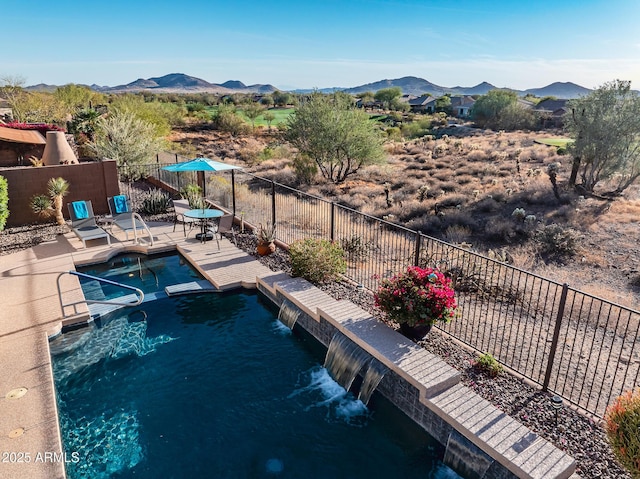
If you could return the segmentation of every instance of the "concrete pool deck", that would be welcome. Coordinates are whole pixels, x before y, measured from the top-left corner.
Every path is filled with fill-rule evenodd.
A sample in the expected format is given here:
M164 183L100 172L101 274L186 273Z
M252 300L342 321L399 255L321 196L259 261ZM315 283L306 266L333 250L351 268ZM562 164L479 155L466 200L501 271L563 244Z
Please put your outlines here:
M154 246L135 245L117 233L110 247L101 240L89 241L86 250L73 233L58 236L55 240L10 255L0 256L0 363L2 370L0 377L0 478L64 478L64 463L75 460L73 456L63 456L59 429L48 337L58 333L64 324L88 321L90 312L85 304L64 309L69 318L64 318L58 294L57 279L60 273L76 269L74 265L101 262L123 251L158 252L177 249L208 279L220 290L241 287L255 288L258 278L275 292L288 295L310 315L345 327L349 335L366 349L373 346L382 349L398 339L389 335L394 331L374 326L370 316L344 300L337 303L315 287L272 271L225 239L221 241L219 252L216 242L202 243L191 236L185 239L181 230L173 232L173 224L149 223L155 240ZM531 449L522 445L522 438L533 433L508 418L485 401L481 400L457 383L453 369L437 375L446 377L446 388L435 384L432 389L421 391L420 400L429 401L436 414L453 422L473 442L497 427L515 435L510 439L501 434L492 435L499 443L489 443L489 450L504 459L495 461L513 463L515 477L570 477L575 467L575 461L540 438ZM387 352L389 366L396 367L396 372L412 381L415 361L426 353L409 342L404 347L406 353L395 366L392 352ZM62 275L60 285L65 304L82 300L83 296L77 276ZM419 366L420 376L428 378L429 373ZM414 383L422 388L423 378ZM354 333L357 329L364 333L359 337ZM86 452L78 451L80 461ZM489 422L484 427L483 416ZM514 445L520 444L520 453Z

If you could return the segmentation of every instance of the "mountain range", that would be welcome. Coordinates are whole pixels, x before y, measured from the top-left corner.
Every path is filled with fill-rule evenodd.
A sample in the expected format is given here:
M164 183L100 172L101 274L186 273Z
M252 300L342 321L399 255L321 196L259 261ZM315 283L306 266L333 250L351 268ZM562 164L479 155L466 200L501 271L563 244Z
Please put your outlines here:
M140 78L128 84L112 87L93 84L88 87L97 91L107 93L116 93L150 91L160 93L209 93L222 94L243 93L266 94L279 90L271 84L262 84L246 85L240 81L230 80L222 84L210 83L202 79L180 73L173 73L164 76L145 79ZM455 95L477 95L484 94L498 87L486 82L470 87L457 86L453 87L446 87L434 84L424 79L412 76L408 76L396 79L388 79L349 88L338 87L318 89L323 92L343 91L352 95L369 91L374 92L384 88L400 87L403 93L418 96L429 92L436 97L449 93ZM509 88L499 88L513 91L522 96L530 94L540 97L551 96L564 99L575 98L589 94L592 90L570 82L556 82L541 88L533 88L525 90L517 90ZM40 84L25 88L32 91L53 91L58 86L52 85ZM292 90L296 93L305 93L313 90Z

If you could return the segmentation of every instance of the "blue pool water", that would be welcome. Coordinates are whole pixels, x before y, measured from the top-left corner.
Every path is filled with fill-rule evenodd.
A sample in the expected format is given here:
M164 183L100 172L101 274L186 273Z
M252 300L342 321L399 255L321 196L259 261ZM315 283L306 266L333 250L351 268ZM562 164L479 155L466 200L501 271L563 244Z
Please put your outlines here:
M159 299L113 313L89 327L68 332L52 341L53 362L65 452L79 452L79 462L66 464L69 478L365 478L452 478L459 477L439 461L444 453L440 445L383 398L374 394L368 409L331 379L323 366L325 350L313 339L293 333L281 323L259 294L245 292L236 294L210 293Z

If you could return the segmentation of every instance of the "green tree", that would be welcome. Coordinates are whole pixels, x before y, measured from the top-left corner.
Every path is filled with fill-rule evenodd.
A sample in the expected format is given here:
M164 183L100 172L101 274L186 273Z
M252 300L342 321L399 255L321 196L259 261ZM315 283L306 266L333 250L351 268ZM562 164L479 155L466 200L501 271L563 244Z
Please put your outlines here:
M260 103L266 107L267 108L273 106L274 102L274 101L272 96L267 94L268 95L264 95L260 100Z
M265 108L260 104L256 102L251 101L243 107L243 111L245 115L251 122L252 130L255 130L255 122L258 117L263 113Z
M286 106L292 102L292 98L291 94L287 92L283 92L276 90L271 94L274 104L277 106L283 107Z
M246 132L249 127L237 112L234 104L225 103L221 103L218 107L212 118L214 123L218 129L236 135Z
M446 94L437 98L435 106L437 112L443 112L449 115L452 113L451 102L451 98L450 94Z
M490 90L487 94L480 97L475 103L471 109L470 114L472 118L480 127L497 129L501 123L502 116L506 112L506 108L517 102L517 96L516 92L505 90Z
M298 149L299 153L313 159L324 177L335 183L340 183L365 165L384 161L384 154L380 132L364 111L355 108L351 97L343 93L337 93L327 96L315 91L287 120L284 135L287 140Z
M117 161L118 166L133 166L150 162L161 147L162 141L153 125L140 119L130 111L118 111L106 117L98 120L95 141L88 143L89 148L100 158L109 158Z
M264 120L267 122L269 131L271 130L271 127L272 123L275 119L275 115L271 112L267 110L263 115Z
M377 91L374 96L375 100L380 101L385 109L390 109L395 100L399 98L402 94L402 89L399 87L391 87L389 88L385 88Z
M96 103L103 103L105 99L104 95L94 91L88 87L74 84L68 84L57 88L53 94L56 99L66 108L68 113L72 115L77 111L81 109L87 109L91 107Z
M575 184L578 172L582 183L580 187L589 193L593 193L597 185L604 180L613 180L613 190L602 193L607 196L616 196L636 181L640 174L640 97L631 90L631 82L616 80L604 84L586 96L569 102L570 113L566 117L566 129L575 141L568 147L574 158L573 169L570 183Z
M181 124L187 112L186 107L172 103L163 103L155 99L146 102L143 96L126 94L127 95L118 95L114 98L110 107L110 111L121 113L129 112L139 119L150 125L154 128L156 135L160 137L165 137L169 135L171 131L171 127Z

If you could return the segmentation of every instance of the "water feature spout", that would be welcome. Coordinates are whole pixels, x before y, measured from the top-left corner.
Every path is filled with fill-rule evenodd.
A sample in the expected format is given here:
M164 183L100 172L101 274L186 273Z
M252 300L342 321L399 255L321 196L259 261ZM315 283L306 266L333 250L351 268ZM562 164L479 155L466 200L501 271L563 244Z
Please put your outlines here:
M357 375L370 360L371 358L369 354L359 346L341 333L336 333L333 337L328 348L324 366L329 372L336 382L342 386L348 391Z
M294 305L293 303L286 299L281 303L280 309L278 315L278 319L290 329L293 330L295 324L300 316L301 310Z
M371 359L364 375L363 382L358 397L365 405L367 405L371 396L389 369L379 361L374 358Z

